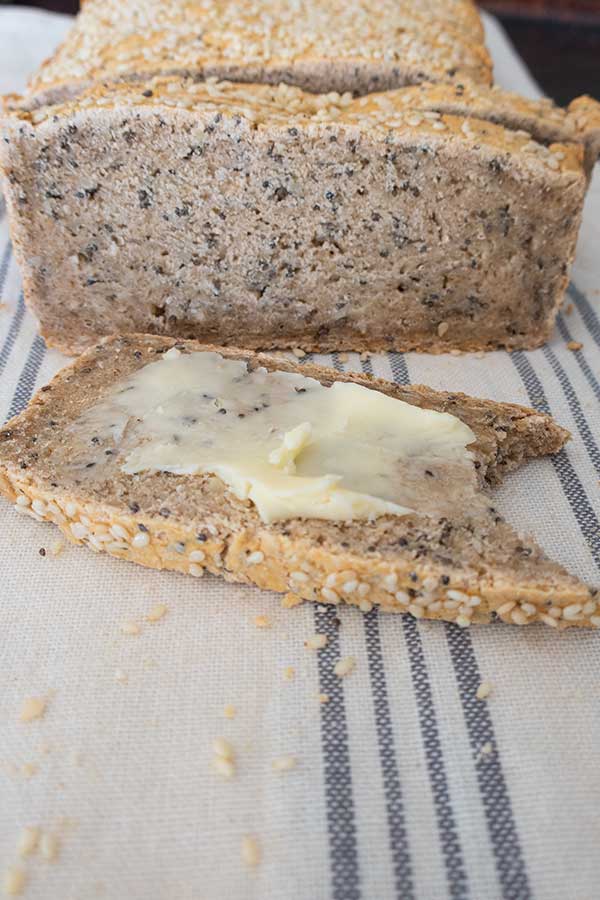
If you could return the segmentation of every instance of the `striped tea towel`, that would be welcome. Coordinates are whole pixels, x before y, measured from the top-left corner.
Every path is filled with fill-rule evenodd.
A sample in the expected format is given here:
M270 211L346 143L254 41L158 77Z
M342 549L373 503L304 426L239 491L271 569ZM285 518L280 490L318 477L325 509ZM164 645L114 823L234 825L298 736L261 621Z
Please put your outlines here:
M596 900L600 895L600 634L586 632L558 634L546 627L457 627L307 604L286 612L274 595L256 589L144 570L71 546L55 558L50 551L58 533L0 504L0 868L18 863L17 843L25 826L37 826L60 840L53 864L38 852L22 860L28 900L528 900ZM569 299L550 345L534 352L475 356L382 355L362 364L356 354L317 358L340 368L362 368L384 377L529 404L553 415L573 432L573 441L557 458L532 463L498 491L495 502L519 528L534 531L548 552L585 580L600 581L600 180L597 176L590 193ZM44 346L24 306L2 206L0 228L0 416L16 413L66 360ZM487 33L501 83L532 95L537 90L498 27L490 20ZM34 55L50 48L40 39L32 50L33 18L8 7L0 10L0 61L23 40ZM213 771L213 740L224 737L235 749L235 777L226 781ZM25 697L46 697L45 716L24 725L18 719ZM336 659L354 655L356 670L344 680L332 675ZM316 632L326 633L330 643L319 654L304 648L305 638ZM160 602L169 612L152 625L144 617ZM274 771L272 762L292 755L297 764L288 771ZM133 620L142 626L139 635L122 633L121 626ZM493 686L488 700L475 697L482 680ZM255 616L268 615L272 628L256 629ZM575 352L566 348L572 339L584 345Z

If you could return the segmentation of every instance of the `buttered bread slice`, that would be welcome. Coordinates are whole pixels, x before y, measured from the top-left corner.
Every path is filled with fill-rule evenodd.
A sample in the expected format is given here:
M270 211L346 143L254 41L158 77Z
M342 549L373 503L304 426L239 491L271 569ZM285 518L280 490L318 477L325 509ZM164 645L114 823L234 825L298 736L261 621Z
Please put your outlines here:
M304 599L334 604L347 602L367 611L374 608L467 624L490 621L492 613L513 624L542 621L553 627L598 624L595 593L550 560L533 541L515 533L494 508L488 488L526 459L560 450L569 435L549 417L520 406L484 401L416 386L398 386L362 375L344 374L271 356L149 336L108 338L84 354L38 393L28 408L0 430L0 490L25 514L57 524L69 540L143 565L201 576L206 572L286 593L286 605Z

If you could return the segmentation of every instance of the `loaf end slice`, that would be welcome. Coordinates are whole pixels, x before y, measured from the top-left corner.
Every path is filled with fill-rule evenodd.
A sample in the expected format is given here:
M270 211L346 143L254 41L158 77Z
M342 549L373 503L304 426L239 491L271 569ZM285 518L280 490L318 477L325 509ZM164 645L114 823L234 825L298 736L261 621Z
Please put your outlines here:
M0 430L0 489L24 515L56 524L70 541L146 566L202 576L205 572L287 594L283 603L292 605L302 599L330 603L349 603L366 612L376 606L386 611L408 613L418 618L444 619L464 626L496 617L518 625L540 621L555 627L598 624L596 593L548 559L532 539L519 535L499 516L487 494L490 485L527 458L559 451L569 435L549 417L520 406L486 401L418 386L398 386L362 375L344 374L311 365L300 366L278 357L156 337L131 335L107 339L91 349L38 393L27 409ZM469 425L477 438L471 448L482 501L438 517L415 513L349 522L297 519L264 524L251 502L238 500L216 476L147 472L133 477L122 472L118 446L106 449L94 445L92 434L76 438L71 425L138 369L158 359L175 345L183 354L209 349L270 371L299 371L328 385L335 381L352 381L426 409L450 412ZM69 464L73 458L85 460L93 452L95 461L84 477Z

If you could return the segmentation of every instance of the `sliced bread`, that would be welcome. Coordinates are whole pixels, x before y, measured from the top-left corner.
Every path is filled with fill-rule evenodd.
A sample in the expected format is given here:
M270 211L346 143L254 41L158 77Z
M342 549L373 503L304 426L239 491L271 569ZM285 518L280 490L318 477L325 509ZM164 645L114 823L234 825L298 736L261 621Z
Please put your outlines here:
M147 566L200 576L208 571L228 579L286 593L286 606L305 599L328 603L351 603L366 611L374 608L467 624L488 621L494 616L518 625L541 621L558 628L574 625L599 625L595 593L547 558L532 540L517 534L498 513L487 496L490 487L525 459L559 451L569 435L549 417L520 406L476 399L417 386L398 386L363 375L343 374L308 364L301 366L277 357L150 336L111 337L92 348L38 393L28 408L0 430L0 490L25 514L57 524L69 540ZM422 409L449 413L474 432L468 465L459 477L444 478L443 470L423 474L421 510L402 515L383 514L371 520L335 521L303 517L265 523L250 500L242 500L216 475L147 471L128 475L123 469L132 438L127 426L109 439L88 424L101 403L131 389L132 379L169 352L184 354L217 352L226 360L244 360L249 370L299 373L328 386L335 382L352 382Z
M4 122L0 152L16 253L23 269L26 297L48 342L67 352L79 352L102 336L119 332L148 332L256 348L449 350L535 347L548 337L568 280L587 182L583 143L589 133L582 110L576 123L553 108L471 88L465 96L442 86L402 89L355 99L348 95L312 95L291 87L204 82L163 77L147 82L97 86L70 103L10 113ZM537 130L539 141L514 126L525 123ZM507 125L493 124L494 109ZM544 144L558 135L566 142Z

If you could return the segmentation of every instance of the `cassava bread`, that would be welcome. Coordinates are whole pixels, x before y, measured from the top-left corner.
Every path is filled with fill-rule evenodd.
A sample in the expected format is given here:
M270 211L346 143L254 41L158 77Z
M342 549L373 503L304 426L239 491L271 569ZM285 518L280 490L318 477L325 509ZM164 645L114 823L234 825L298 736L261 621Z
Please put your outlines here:
M491 82L491 62L483 41L483 28L472 0L304 0L301 4L283 0L208 0L202 3L185 0L86 0L67 38L54 56L43 65L31 81L28 103L51 102L71 96L93 81L151 77L156 74L215 76L243 82L278 83L282 81L314 92L345 91L364 93L423 81L470 80L485 83Z
M164 76L145 82L98 84L70 102L7 114L0 150L15 249L24 273L25 295L49 344L76 353L105 335L118 332L148 332L256 348L293 347L316 350L452 349L531 348L547 339L568 280L587 182L586 162L597 146L593 101L573 114L480 86L420 85L354 99L349 95L312 95L293 87L206 82Z
M348 602L366 611L373 607L456 623L488 622L494 613L507 622L526 624L540 620L555 627L597 624L595 592L549 560L532 540L516 534L486 498L486 489L526 459L560 450L569 434L546 416L516 405L474 399L417 386L398 386L362 375L344 374L307 364L302 367L281 358L151 336L132 335L109 338L91 349L38 393L28 408L0 430L0 489L24 514L56 523L68 539L147 566L200 575L206 570L232 580L287 593L284 604L292 605L301 598L327 603ZM128 376L175 346L183 353L207 349L272 370L299 371L328 385L333 381L354 381L418 406L452 413L470 426L477 438L471 449L481 490L470 507L455 503L451 513L438 517L431 515L383 516L373 521L338 522L302 518L264 525L250 501L240 501L215 476L150 473L128 476L121 469L124 455L121 445L99 446L97 436L73 429L73 422L104 398ZM461 485L449 485L459 499Z

